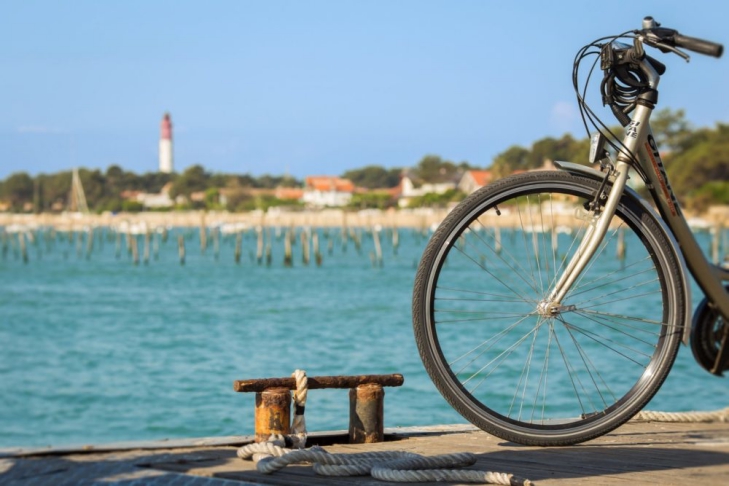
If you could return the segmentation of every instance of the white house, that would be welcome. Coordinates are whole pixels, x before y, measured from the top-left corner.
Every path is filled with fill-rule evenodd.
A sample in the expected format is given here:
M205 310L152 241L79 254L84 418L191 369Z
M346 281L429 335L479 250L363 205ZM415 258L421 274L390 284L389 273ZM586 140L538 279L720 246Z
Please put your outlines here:
M401 177L400 186L400 196L398 203L398 207L407 207L413 198L422 196L429 193L443 194L449 190L456 189L457 183L454 181L432 182L434 183L426 182L418 183L417 179L410 174L407 170Z
M302 201L309 206L314 207L339 207L347 205L351 199L354 191L354 185L351 181L334 176L311 176L305 178L305 187L303 192Z

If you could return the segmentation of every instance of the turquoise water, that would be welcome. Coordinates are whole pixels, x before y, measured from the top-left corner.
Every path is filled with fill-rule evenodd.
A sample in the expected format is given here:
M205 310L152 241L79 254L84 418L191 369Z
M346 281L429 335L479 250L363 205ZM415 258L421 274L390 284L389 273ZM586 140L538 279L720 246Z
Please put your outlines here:
M0 447L80 444L130 440L249 434L253 432L254 395L232 392L234 379L287 376L298 367L311 375L403 373L405 386L386 389L385 410L386 427L465 422L439 395L422 367L412 336L411 293L416 266L427 239L413 230L400 230L397 252L388 231L381 232L383 266L373 266L373 236L361 229L359 251L351 238L344 244L338 230L319 230L323 263L303 265L301 242L293 246L293 267L284 267L283 237L273 238L271 265L256 263L256 234L250 230L243 238L241 264L234 262L235 237L222 237L217 255L212 240L203 254L197 232L172 228L166 243L158 236L159 253L143 263L144 238L139 237L140 264L134 265L122 239L119 250L111 231L97 231L88 259L86 239L71 241L59 232L52 241L42 236L28 247L28 263L24 263L18 244L8 243L0 258ZM729 406L729 388L724 380L709 375L694 363L690 350L683 347L669 379L648 408L656 410L711 410ZM347 390L315 390L308 395L307 422L309 430L346 429L348 420ZM187 249L185 266L178 262L177 235L184 235ZM704 249L708 247L707 237L700 236ZM701 297L694 290L694 304Z

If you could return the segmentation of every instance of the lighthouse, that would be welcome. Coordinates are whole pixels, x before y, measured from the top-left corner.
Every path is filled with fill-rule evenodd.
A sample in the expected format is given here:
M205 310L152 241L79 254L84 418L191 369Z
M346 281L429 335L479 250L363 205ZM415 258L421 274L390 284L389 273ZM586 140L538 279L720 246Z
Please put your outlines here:
M173 172L173 162L172 139L172 125L170 115L169 113L165 113L161 123L159 147L159 172L165 173L169 173Z

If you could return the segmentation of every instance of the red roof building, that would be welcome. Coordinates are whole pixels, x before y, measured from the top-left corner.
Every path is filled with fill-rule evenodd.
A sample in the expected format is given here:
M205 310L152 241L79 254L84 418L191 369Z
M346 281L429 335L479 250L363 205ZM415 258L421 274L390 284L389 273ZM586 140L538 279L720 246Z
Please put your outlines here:
M487 170L471 170L464 173L458 185L458 189L467 194L472 193L490 183L493 179L493 175L491 171Z
M307 204L314 207L339 207L347 205L350 200L355 189L354 185L350 180L341 178L334 176L310 176L305 178L305 186L302 199Z

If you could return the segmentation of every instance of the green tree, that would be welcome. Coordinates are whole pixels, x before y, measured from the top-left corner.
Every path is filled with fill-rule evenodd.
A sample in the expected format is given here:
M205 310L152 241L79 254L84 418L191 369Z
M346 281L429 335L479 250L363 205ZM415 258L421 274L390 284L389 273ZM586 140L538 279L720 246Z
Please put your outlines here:
M703 129L697 134L691 136L689 146L683 151L670 156L671 162L668 168L669 178L679 199L690 200L697 190L711 182L729 180L729 125L723 124L718 124L716 129ZM702 198L706 204L706 197L709 192L704 192Z
M98 210L105 195L105 176L98 170L79 169L79 175L83 188L87 204L90 210Z
M651 118L651 126L656 142L661 149L673 152L680 151L685 149L690 140L692 132L691 125L685 118L685 111L681 109L674 111L669 108L664 108L655 112Z
M451 181L458 177L465 170L474 168L464 161L458 164L447 160L443 160L440 156L434 155L425 155L419 162L413 170L415 176L425 182L432 183Z
M519 170L530 170L542 167L546 161L568 161L583 164L588 164L589 142L588 138L578 140L568 133L559 138L547 137L534 142L529 149L519 146L512 146L496 156L491 168L496 177L503 177Z
M401 169L397 168L389 169L376 165L371 165L358 169L348 170L341 177L351 180L356 186L370 189L387 188L395 187L399 184L400 180Z
M69 171L63 171L53 174L47 175L43 174L39 176L42 180L41 190L43 195L44 209L48 210L55 204L65 209L68 202L72 180L72 173Z
M206 190L209 187L208 182L211 176L201 165L194 165L189 167L177 178L171 191L171 197L175 197L178 195L183 195L189 198L190 194Z
M526 148L519 146L511 146L505 151L496 156L492 165L491 169L497 178L504 177L517 170L528 170L530 152Z
M205 194L204 198L205 208L209 210L214 210L223 209L219 201L220 199L220 193L218 189L214 187L212 187L205 190Z
M25 172L18 172L10 175L5 181L2 187L3 192L1 198L10 202L12 208L17 211L22 209L24 204L33 202L34 188L34 183L32 178Z
M395 206L396 202L388 192L382 191L372 191L374 192L359 193L353 195L348 205L351 209L384 209Z

